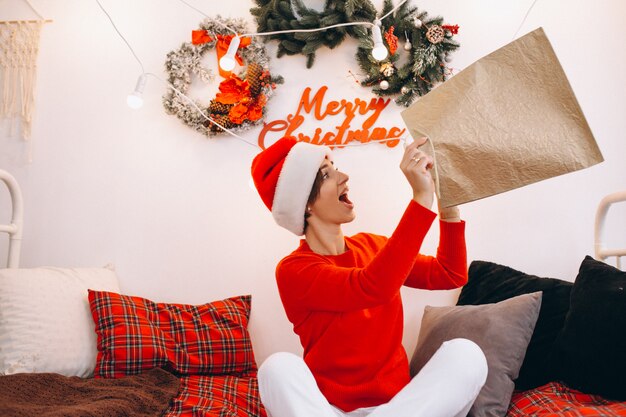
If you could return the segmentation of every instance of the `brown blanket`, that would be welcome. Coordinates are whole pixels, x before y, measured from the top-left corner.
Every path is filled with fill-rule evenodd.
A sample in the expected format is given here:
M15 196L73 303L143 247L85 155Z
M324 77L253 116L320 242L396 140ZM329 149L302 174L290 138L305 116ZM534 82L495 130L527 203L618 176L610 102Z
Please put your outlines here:
M0 376L0 416L26 416L30 417L73 416L83 417L92 416L160 416L168 407L171 399L177 395L180 383L179 378L158 367L142 374L116 379L85 379L77 377L68 377L57 374L48 373L20 374Z

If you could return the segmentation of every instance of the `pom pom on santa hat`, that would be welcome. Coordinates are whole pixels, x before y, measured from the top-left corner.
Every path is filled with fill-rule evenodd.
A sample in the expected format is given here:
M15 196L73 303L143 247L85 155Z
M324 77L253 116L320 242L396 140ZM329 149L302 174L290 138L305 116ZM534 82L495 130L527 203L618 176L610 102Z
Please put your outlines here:
M318 171L325 158L332 159L331 150L327 147L298 141L289 137L284 137L257 155L254 159L251 167L252 177L256 188L261 198L272 214L277 224L299 236L304 235L304 216L308 199Z

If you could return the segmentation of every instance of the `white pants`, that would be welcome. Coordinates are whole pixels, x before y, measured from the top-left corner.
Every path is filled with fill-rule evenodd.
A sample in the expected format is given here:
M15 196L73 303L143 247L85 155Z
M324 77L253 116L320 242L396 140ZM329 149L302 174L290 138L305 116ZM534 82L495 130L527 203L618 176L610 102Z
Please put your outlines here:
M443 343L430 360L414 378L387 403L374 407L362 408L349 412L345 412L331 405L320 391L310 370L302 358L291 353L283 352L276 353L267 358L258 371L259 390L262 402L271 417L440 417L465 417L486 380L487 374L487 362L481 349L472 341L465 339L455 339Z

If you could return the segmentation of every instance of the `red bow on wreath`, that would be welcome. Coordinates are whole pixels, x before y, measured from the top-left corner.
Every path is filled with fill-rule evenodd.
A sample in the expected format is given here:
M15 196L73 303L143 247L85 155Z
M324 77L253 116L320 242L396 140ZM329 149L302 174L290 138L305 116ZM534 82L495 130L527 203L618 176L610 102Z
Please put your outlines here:
M226 53L232 39L236 35L224 35L218 34L217 37L216 49L218 62ZM192 45L199 45L213 41L213 40L206 30L192 30ZM241 37L239 48L246 48L251 42L251 38L247 37ZM232 71L225 71L218 66L220 75L224 78L228 78ZM243 60L238 52L235 57L235 58L239 65L243 65Z
M384 33L384 36L386 40L389 47L389 54L393 56L396 52L398 47L398 37L394 35L394 26L391 26L388 31Z
M443 25L442 28L451 32L452 35L454 35L458 34L459 26L460 25Z

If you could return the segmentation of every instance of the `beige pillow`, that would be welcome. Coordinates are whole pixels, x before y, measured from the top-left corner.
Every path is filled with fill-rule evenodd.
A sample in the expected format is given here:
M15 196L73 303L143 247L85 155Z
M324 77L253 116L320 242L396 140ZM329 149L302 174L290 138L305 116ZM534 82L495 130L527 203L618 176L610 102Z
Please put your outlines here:
M480 346L486 356L488 367L488 378L469 413L470 417L501 417L505 415L514 389L514 381L518 375L539 314L542 295L540 291L511 298L498 303L473 306L426 307L422 321L418 342L411 361L411 376L416 375L433 355L443 342L456 338L465 338L473 341Z

